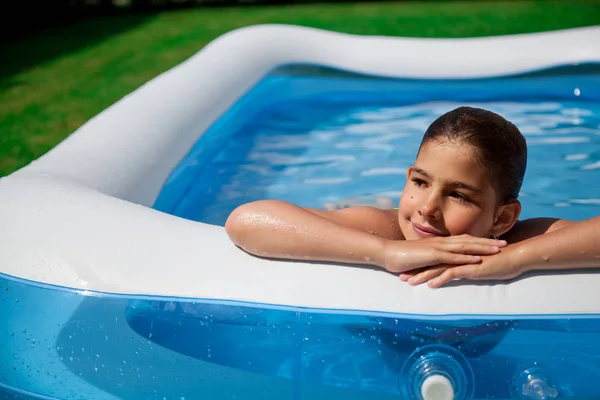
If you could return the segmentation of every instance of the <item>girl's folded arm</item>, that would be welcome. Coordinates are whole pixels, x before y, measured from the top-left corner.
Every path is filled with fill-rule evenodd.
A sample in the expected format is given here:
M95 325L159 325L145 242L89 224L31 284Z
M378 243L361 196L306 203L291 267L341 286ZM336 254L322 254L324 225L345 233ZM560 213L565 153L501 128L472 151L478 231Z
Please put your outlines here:
M243 250L258 256L289 259L308 260L364 264L384 265L383 250L386 240L400 239L401 235L394 210L386 211L368 207L355 207L333 211L324 211L299 207L283 201L273 200L262 200L242 205L235 209L228 218L225 228L232 241Z
M559 229L555 229L543 235L528 239L509 247L511 250L513 261L522 271L535 270L551 270L585 268L600 268L600 216L579 222L571 222Z

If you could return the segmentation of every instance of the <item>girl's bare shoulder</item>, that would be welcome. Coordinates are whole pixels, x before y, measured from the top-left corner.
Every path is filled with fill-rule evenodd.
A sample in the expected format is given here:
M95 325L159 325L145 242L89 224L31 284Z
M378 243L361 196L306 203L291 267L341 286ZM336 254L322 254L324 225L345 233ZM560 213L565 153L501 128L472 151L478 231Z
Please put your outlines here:
M575 221L565 220L554 218L533 218L517 221L513 228L501 237L509 243L515 243L535 237L558 230L576 223Z
M384 210L368 206L355 206L336 210L329 210L307 209L315 214L344 226L356 229L380 236L392 240L402 240L403 236L400 229L398 221L398 213L397 209L388 209Z

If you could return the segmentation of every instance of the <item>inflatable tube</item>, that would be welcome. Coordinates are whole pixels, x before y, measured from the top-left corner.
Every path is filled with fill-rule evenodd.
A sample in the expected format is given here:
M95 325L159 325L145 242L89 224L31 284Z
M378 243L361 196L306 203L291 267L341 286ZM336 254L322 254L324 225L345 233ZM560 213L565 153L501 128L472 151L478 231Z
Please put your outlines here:
M513 398L599 397L600 389L592 383L600 371L600 293L600 275L592 272L532 275L512 282L451 285L441 290L409 286L383 271L329 264L272 261L253 257L234 247L221 227L174 216L158 198L170 175L198 140L272 71L287 65L317 66L381 78L468 80L522 74L557 67L600 62L599 27L523 35L470 39L417 39L355 36L299 27L266 25L241 29L220 37L186 61L154 79L96 116L48 153L0 181L0 318L0 393L16 397L48 399L185 398L309 399L316 398ZM591 101L600 101L597 90L586 93Z

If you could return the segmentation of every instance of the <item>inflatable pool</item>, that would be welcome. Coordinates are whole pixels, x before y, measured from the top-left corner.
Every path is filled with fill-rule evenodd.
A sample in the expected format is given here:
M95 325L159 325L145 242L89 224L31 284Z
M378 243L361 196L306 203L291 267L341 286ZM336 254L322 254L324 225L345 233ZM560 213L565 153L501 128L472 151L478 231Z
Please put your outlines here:
M599 398L600 350L600 275L592 271L530 275L511 282L456 283L439 290L405 285L397 277L379 270L331 264L272 261L248 255L230 243L222 225L229 209L254 198L286 198L302 191L304 204L316 207L381 199L397 200L403 166L393 158L414 156L415 138L403 132L418 131L435 113L456 103L485 103L509 113L516 112L536 158L523 197L532 216L549 210L574 219L598 215L597 183L600 176L600 27L524 35L454 40L355 36L292 26L253 26L224 35L181 64L154 79L96 116L48 153L0 181L0 397L26 399L446 399L505 399ZM361 157L370 157L360 172L323 176L329 164L350 166ZM395 154L388 165L374 166L383 154ZM363 181L380 185L375 189L359 191ZM271 135L283 131L286 137L271 141ZM262 139L247 133L260 128ZM243 185L236 179L252 171ZM326 151L312 144L331 143ZM382 123L387 131L375 136Z

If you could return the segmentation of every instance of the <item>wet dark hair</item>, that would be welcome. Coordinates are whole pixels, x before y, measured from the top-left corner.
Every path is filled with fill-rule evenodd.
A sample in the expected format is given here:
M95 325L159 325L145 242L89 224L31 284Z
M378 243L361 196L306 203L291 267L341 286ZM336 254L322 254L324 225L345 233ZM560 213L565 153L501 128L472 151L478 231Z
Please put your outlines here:
M517 198L522 185L527 163L527 149L526 140L516 126L501 116L488 110L470 107L460 107L442 115L431 124L425 133L420 146L419 151L427 144L434 141L453 141L468 144L477 149L476 161L490 171L492 182L500 202L504 203Z

